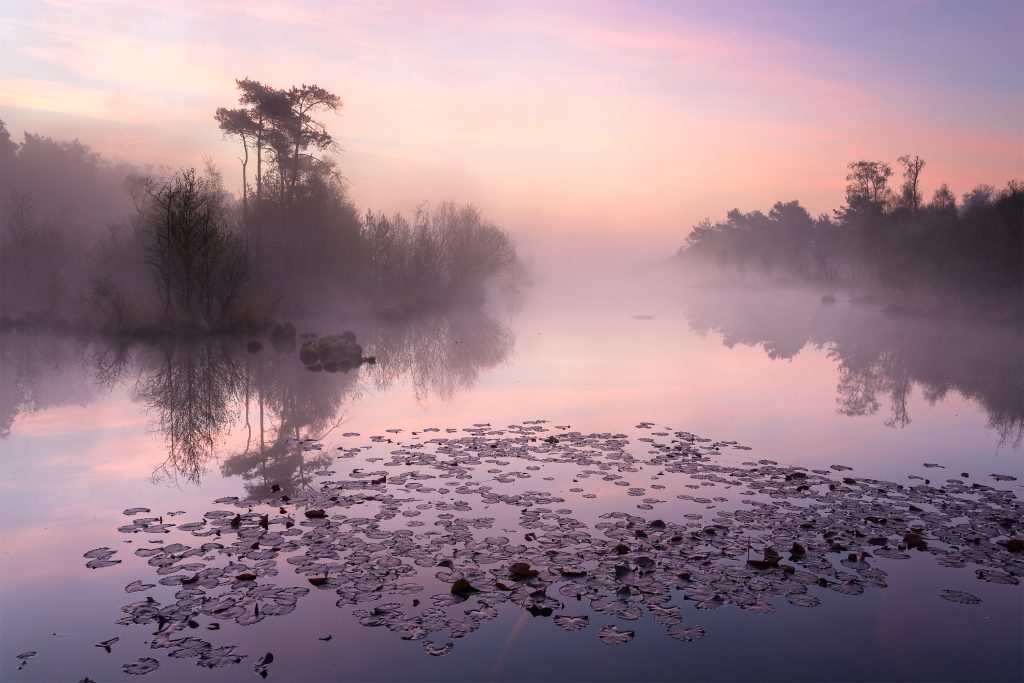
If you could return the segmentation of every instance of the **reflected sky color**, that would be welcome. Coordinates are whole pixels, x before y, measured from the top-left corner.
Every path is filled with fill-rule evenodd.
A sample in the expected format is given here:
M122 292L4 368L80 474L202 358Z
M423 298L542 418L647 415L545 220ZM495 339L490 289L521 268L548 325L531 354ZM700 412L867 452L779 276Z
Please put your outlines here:
M1002 392L1002 377L1021 377L1019 358L1001 350L1021 346L1015 330L947 320L888 320L876 310L841 300L825 308L818 290L785 290L744 294L756 317L728 290L668 291L663 282L622 275L602 281L553 283L530 294L514 316L473 309L445 318L351 325L378 362L347 374L311 373L300 364L297 351L246 353L243 344L198 346L197 369L205 357L238 367L217 377L248 377L246 387L195 393L197 405L175 404L176 391L151 378L189 357L183 348L133 346L125 373L104 387L93 376L103 341L25 339L20 332L7 333L0 359L0 387L14 418L0 444L6 475L0 486L4 518L0 565L4 610L17 625L2 641L3 660L13 676L19 652L41 653L17 677L27 681L124 679L120 664L153 654L143 640L112 624L127 600L124 586L145 576L132 552L161 539L116 534L127 508L145 505L154 515L187 510L176 522L193 519L222 496L259 496L277 482L294 493L309 485L311 471L344 479L358 466L368 471L384 466L370 453L343 460L335 449L363 445L375 434L385 434L403 446L382 445L376 455L436 436L418 430L489 423L496 428L541 417L583 432L633 432L640 421L749 445L752 451L724 449L716 459L733 466L763 458L809 468L852 467L851 476L912 484L911 475L937 483L969 473L967 481L1019 492L1024 470L1020 441L1005 441L991 424L993 413L1024 421L1020 394ZM560 680L663 679L685 651L688 671L698 680L743 680L756 670L786 671L798 654L805 680L827 678L837 660L850 678L970 679L980 666L1007 679L1020 670L1012 648L1020 639L1019 587L981 583L968 570L928 570L916 562L887 564L890 588L877 595L839 596L808 613L790 610L768 617L716 610L691 617L716 635L683 652L645 626L627 651L603 646L592 632L573 640L542 621L508 612L460 646L456 656L423 662L419 646L403 642L385 629L364 629L336 608L334 592L309 598L295 614L238 633L230 623L216 637L280 657L276 677L289 680L327 680L324 670L356 680L481 680L525 680L536 676L536 656L557 649L566 656L546 656L545 671ZM837 412L841 366L888 353L891 375L910 374L907 424L886 426L891 404L886 385L878 390L879 410L853 417ZM203 412L229 415L213 429L214 445L196 478L167 466L171 435L164 430L168 411ZM579 485L596 499L567 494L566 505L585 518L637 506L624 487L594 477ZM541 473L527 487L575 487L576 467L555 463ZM196 664L164 658L148 681L187 681ZM101 546L116 548L122 564L98 570L86 569L84 551ZM936 596L947 588L966 589L984 599L980 606L955 605ZM685 512L674 488L655 494L669 500L656 513L668 521ZM254 675L249 663L209 673L210 680L250 680ZM932 365L907 363L903 343L935 359L943 374L931 377ZM322 452L286 444L285 437L325 434ZM504 529L520 508L481 507ZM329 334L351 321L301 323L299 327ZM259 397L266 405L266 456L259 451ZM921 381L948 386L947 395L930 402ZM96 641L121 636L112 656L96 649ZM942 347L952 339L965 349L946 362ZM227 411L202 401L229 396ZM281 580L304 583L288 566ZM991 472L1017 476L1015 481L995 481ZM244 423L247 394L252 438ZM594 295L581 301L576 287ZM634 440L638 455L649 448Z
M234 143L222 141L211 113L235 102L234 78L250 76L280 87L314 82L342 95L343 115L326 121L344 148L339 160L357 205L387 210L410 210L422 200L452 196L472 202L540 251L586 234L590 248L657 256L677 247L693 222L734 208L766 208L776 200L799 197L814 214L841 204L846 161L914 153L929 161L922 180L927 195L943 180L960 194L981 181L998 185L1024 172L1024 78L1019 39L1024 29L1024 6L1016 2L538 3L379 3L183 2L165 6L116 0L45 0L0 7L0 113L17 138L25 130L63 138L80 138L111 157L143 163L198 164L209 154L238 185Z

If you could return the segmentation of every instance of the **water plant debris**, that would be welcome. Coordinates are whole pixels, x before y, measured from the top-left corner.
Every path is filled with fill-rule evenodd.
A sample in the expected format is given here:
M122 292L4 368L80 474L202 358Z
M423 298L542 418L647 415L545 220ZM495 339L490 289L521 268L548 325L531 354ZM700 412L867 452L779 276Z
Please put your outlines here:
M535 617L529 622L571 632L586 631L594 617L606 622L597 633L601 642L621 646L654 624L684 644L703 639L706 628L689 622L704 611L732 607L768 620L777 609L813 608L823 601L886 588L888 562L915 560L972 572L976 580L1016 587L1024 570L1020 541L1024 526L1024 506L1012 491L961 480L910 485L841 474L850 468L809 469L749 458L746 446L643 422L637 439L622 433L585 433L563 426L552 439L543 420L497 428L483 423L462 430L433 428L373 436L357 447L350 432L335 458L359 465L329 474L305 490L259 498L224 497L214 501L216 507L178 523L140 516L118 530L125 534L160 534L167 542L136 549L131 559L155 583L132 582L125 592L153 591L147 598L123 605L119 625L148 627L150 649L209 668L234 665L248 657L238 646L214 643L210 627L228 621L243 627L294 611L302 600L329 598L354 621L367 628L383 628L434 656L443 656L505 610L522 610ZM939 597L964 606L981 600L964 590L946 589ZM137 675L157 668L156 659L144 658L124 669ZM104 546L85 553L90 562L110 562L114 551ZM255 659L254 672L265 678L272 654Z

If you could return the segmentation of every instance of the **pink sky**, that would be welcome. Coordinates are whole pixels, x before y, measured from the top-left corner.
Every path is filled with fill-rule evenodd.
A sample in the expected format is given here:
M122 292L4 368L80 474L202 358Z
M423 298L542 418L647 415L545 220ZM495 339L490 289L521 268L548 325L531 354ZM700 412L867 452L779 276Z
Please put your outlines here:
M944 179L959 195L980 182L999 184L1024 173L1024 58L1024 5L1017 2L965 3L605 3L497 2L491 3L179 2L162 6L125 0L43 0L0 6L0 115L17 138L25 130L62 138L79 138L106 155L142 163L198 165L207 154L221 165L230 183L240 184L234 143L222 140L212 116L216 107L235 104L234 78L252 77L276 86L315 82L343 97L343 113L325 120L343 148L338 160L359 207L407 211L423 200L454 199L473 202L528 245L555 248L567 238L656 258L675 249L693 224L705 216L720 217L730 208L767 209L774 201L798 198L815 214L841 204L847 161L866 158L887 160L909 152L927 159L923 188L929 193Z

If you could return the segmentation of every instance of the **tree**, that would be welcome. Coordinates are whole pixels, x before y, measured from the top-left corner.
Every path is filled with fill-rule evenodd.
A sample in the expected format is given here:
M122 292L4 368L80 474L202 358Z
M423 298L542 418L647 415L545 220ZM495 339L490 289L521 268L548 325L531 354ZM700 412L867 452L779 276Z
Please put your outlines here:
M243 107L234 109L218 108L214 116L226 136L238 138L242 142L243 206L248 214L248 186L247 173L250 148L254 149L256 158L255 203L258 207L264 198L265 173L263 163L265 150L273 156L272 177L276 180L278 201L282 205L294 206L303 169L321 171L326 161L306 152L311 147L322 151L333 149L336 145L324 124L313 117L317 111L337 112L342 106L341 99L320 86L303 84L286 90L278 89L246 78L235 81L240 93L239 102Z
M919 179L920 173L925 164L924 160L917 156L903 155L897 159L904 167L903 175L904 181L901 187L900 199L903 206L916 213L919 208L922 200L919 190Z
M239 103L246 107L241 110L225 110L224 118L226 123L232 126L232 130L226 129L219 116L221 109L215 115L225 133L241 137L240 129L245 130L256 151L256 185L255 202L258 206L263 196L263 152L267 147L271 147L283 137L277 129L283 121L287 120L290 106L286 92L247 78L236 80L236 86L240 90ZM230 113L233 111L242 111L243 115ZM247 142L243 139L243 146Z
M289 183L289 197L294 203L296 184L298 179L300 154L311 145L322 151L334 147L334 141L322 123L313 119L312 114L317 110L336 112L343 106L339 97L316 85L303 85L297 87L293 86L287 93L289 108L288 116L282 127L290 143L291 165L291 175Z
M891 167L886 162L862 160L848 164L850 172L846 177L848 184L846 190L846 197L849 210L860 211L868 207L879 209L883 208L892 194L887 184L892 172Z
M211 180L198 177L193 168L178 174L152 193L144 221L145 264L149 269L162 303L165 316L169 321L188 326L201 326L225 322L250 276L248 260L240 238L228 228L222 190Z
M941 211L945 211L950 210L955 211L956 207L956 201L955 197L946 183L942 183L935 191L930 204L930 208Z
M4 121L0 118L0 188L5 188L10 187L10 180L14 171L14 167L16 160L16 153L18 149L18 144L13 141ZM5 197L0 196L0 207L4 206ZM0 189L0 193L6 192L6 190Z
M996 191L995 187L989 184L980 184L969 192L964 194L962 198L962 210L968 212L975 209L987 207L991 205Z
M243 156L240 160L242 167L242 201L244 214L248 215L248 198L249 192L247 170L249 159L249 145L255 141L259 134L258 123L253 119L252 111L245 109L237 109L217 108L215 116L219 126L224 132L225 137L231 136L240 138L243 148Z

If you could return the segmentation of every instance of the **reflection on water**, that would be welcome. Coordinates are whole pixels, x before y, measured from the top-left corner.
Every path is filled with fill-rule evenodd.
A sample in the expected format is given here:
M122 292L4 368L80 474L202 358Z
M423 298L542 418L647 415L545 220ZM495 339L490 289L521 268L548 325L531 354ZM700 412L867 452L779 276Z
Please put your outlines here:
M303 487L330 462L329 456L310 453L303 439L319 439L338 427L345 418L344 407L367 389L386 390L407 379L421 402L435 397L445 401L474 386L482 372L507 360L515 343L511 331L477 307L399 321L370 323L360 328L360 341L377 362L344 373L311 372L301 363L294 344L269 344L259 352L248 353L244 339L222 339L142 345L115 339L61 337L7 333L0 354L3 402L0 406L2 434L7 435L18 415L73 403L85 404L121 385L131 386L131 399L142 406L167 443L167 459L154 473L154 477L198 482L227 434L241 427L247 436L244 450L226 456L221 467L222 475L243 477L250 495L266 495L272 482L289 491Z
M220 436L228 430L237 416L236 398L246 389L249 369L248 364L236 361L232 356L232 349L223 343L211 342L194 346L167 346L157 349L139 349L138 371L133 397L144 405L154 424L165 437L167 445L167 459L157 473L177 474L191 481L198 481L208 460L213 456Z
M628 310L594 296L591 310L544 299L516 321L516 333L479 311L352 326L374 364L336 374L305 370L295 345L247 349L246 340L147 345L13 333L0 338L4 432L10 473L5 510L4 600L20 627L5 640L4 660L15 670L17 653L39 652L17 676L26 680L125 680L141 666L153 681L192 680L198 661L217 680L248 680L266 670L277 680L525 680L539 676L561 680L663 680L677 676L680 655L694 680L747 680L768 669L796 679L1019 680L1021 524L1019 451L984 455L983 409L1009 442L1020 438L1018 334L959 323L892 318L841 301L825 306L818 295L707 297L686 305L694 330L715 333L701 343L666 300L641 299L631 290ZM148 486L144 477L166 457L155 476L203 483L195 487ZM949 430L928 429L955 411L970 417ZM329 336L349 326L322 322L307 328ZM680 427L743 441L701 441ZM154 454L138 418L164 443ZM955 395L929 412L913 392L934 401ZM530 421L546 413L574 427ZM767 351L723 348L750 343ZM90 403L86 411L55 408Z
M743 290L704 291L686 298L683 303L691 328L702 334L712 331L723 335L723 344L730 348L738 344L761 346L771 359L791 359L807 346L827 349L830 357L838 362L837 412L850 416L875 415L881 411L883 400L889 402L885 425L902 428L913 420L906 407L915 384L929 403L940 401L953 389L979 405L987 414L990 426L998 432L1001 443L1019 446L1024 436L1024 336L1019 328L938 318L922 318L884 314L875 307L854 305L840 298L838 302L823 301L820 293Z
M384 391L401 378L410 377L417 397L422 401L433 395L447 401L459 392L471 389L478 381L481 371L493 368L508 359L514 346L514 336L510 330L492 318L475 314L473 309L461 309L444 316L425 316L397 324L385 324L371 331L376 340L374 346L379 367L372 377L375 386Z
M70 338L46 335L30 336L7 332L0 339L0 437L8 436L18 415L62 406L89 403L108 386L109 372L92 374L89 369L83 343Z

